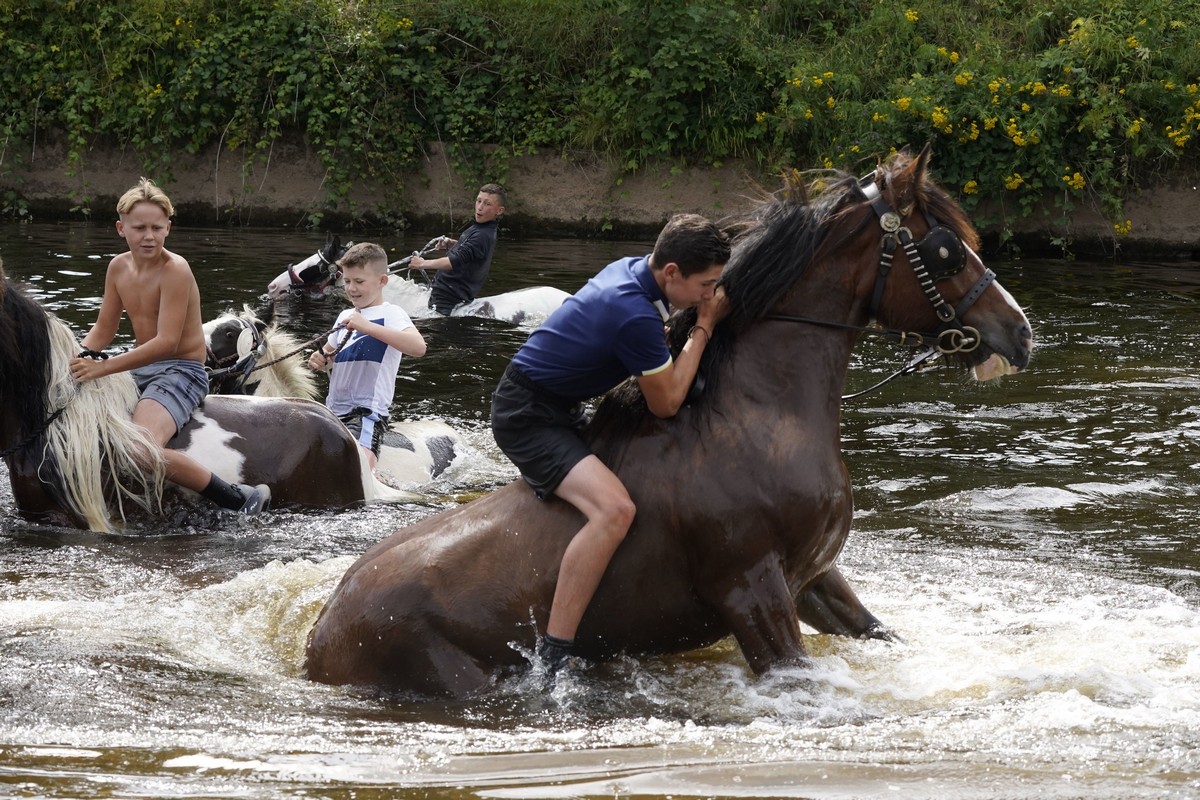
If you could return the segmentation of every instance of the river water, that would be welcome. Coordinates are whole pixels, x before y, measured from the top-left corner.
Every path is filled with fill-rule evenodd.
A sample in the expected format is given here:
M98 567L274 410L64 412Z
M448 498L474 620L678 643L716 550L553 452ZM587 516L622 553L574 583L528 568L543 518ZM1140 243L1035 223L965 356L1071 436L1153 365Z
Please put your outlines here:
M840 564L869 608L904 637L900 645L809 635L813 667L756 680L729 641L687 656L611 663L567 679L548 695L516 679L469 703L400 704L310 683L300 674L305 635L336 581L359 553L397 527L514 477L486 431L490 388L528 330L482 318L421 320L430 354L402 365L397 414L445 419L465 434L473 449L431 488L429 503L322 514L277 513L180 529L150 525L113 537L30 526L17 517L6 478L0 491L0 795L16 797L469 797L684 796L839 798L1180 798L1200 796L1200 545L1194 511L1200 486L1200 265L1029 261L991 263L1032 320L1038 342L1030 372L983 386L943 370L900 380L845 406L843 442L857 497L854 531ZM7 272L82 333L95 318L106 261L123 246L110 224L1 223L0 253ZM271 277L324 243L319 233L176 228L168 243L191 260L209 317L256 300ZM615 256L645 252L650 243L501 238L488 293L544 283L572 291ZM855 355L849 389L866 387L899 365L901 354L866 340ZM283 308L287 327L306 338L328 328L340 305L308 301ZM378 238L398 259L443 230Z

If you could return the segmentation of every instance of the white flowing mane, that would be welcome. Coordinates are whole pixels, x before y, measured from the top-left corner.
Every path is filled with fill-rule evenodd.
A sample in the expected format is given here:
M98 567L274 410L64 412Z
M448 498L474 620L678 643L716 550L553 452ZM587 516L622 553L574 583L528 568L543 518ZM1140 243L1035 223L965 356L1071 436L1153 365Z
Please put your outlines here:
M131 375L123 372L78 384L69 373L69 360L79 353L80 345L65 323L51 315L47 326L51 355L47 393L47 407L66 410L47 430L44 458L51 461L60 476L64 502L94 531L114 532L105 493L105 472L111 474L119 518L125 521L125 501L129 500L149 511L160 510L165 470L159 449L143 428L132 423L132 413L139 395Z
M266 368L252 372L247 383L255 387L251 393L261 397L301 398L311 400L319 400L319 391L314 373L308 369L305 362L297 353ZM265 350L258 363L266 364L298 349L304 342L272 322L262 334ZM249 331L244 331L238 341L238 359L245 357L255 345ZM240 315L222 314L217 321L224 317L238 318L253 326L259 319L247 304Z

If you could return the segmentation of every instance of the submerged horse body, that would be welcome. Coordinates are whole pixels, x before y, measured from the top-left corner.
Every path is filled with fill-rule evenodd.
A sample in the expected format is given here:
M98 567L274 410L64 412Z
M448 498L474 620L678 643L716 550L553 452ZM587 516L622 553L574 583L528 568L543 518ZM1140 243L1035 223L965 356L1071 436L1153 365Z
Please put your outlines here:
M273 304L261 315L245 306L239 313L226 312L203 325L212 380L211 392L218 394L243 394L264 397L319 399L317 382L299 352L304 343L275 324ZM390 423L383 437L376 474L385 484L400 488L416 488L443 475L457 459L469 450L467 443L455 429L442 420L398 420Z
M71 377L67 365L81 347L66 325L8 283L0 267L0 444L20 514L31 520L107 532L134 507L151 514L160 513L164 484L164 467L145 431L132 423L131 414L138 397L132 377L124 372L78 385ZM386 487L373 478L352 437L325 406L308 400L210 395L167 446L187 453L230 482L269 483L276 507L341 507L376 501L407 501L416 496Z
M704 355L705 390L670 420L648 414L633 381L606 395L587 431L594 452L621 478L637 508L634 524L613 559L579 627L574 650L585 659L679 652L707 645L732 634L754 672L805 662L801 620L823 633L886 637L886 630L863 605L835 565L853 519L851 483L840 453L840 399L853 346L872 320L908 340L928 339L983 379L1018 371L1028 365L1033 337L1024 313L975 254L979 238L959 207L926 176L928 150L916 158L900 154L861 184L849 175L824 175L825 189L811 200L792 191L763 204L741 224L723 281L732 311ZM518 480L485 497L404 528L369 549L344 575L310 632L305 669L310 679L418 695L466 695L488 686L499 670L524 667L546 623L563 552L585 518L562 500L540 501ZM933 276L919 259L933 227L951 231L961 259L935 246ZM674 323L675 337L687 335L687 318Z
M529 327L538 325L569 296L567 292L550 286L535 286L478 298L455 308L450 315L456 317L479 317L500 320ZM341 272L336 262L346 250L337 238L333 239L311 256L286 269L267 284L267 295L273 300L279 300L295 293L315 299L328 298L341 284ZM394 277L385 288L385 299L401 307L414 319L440 316L429 307L430 288L411 279ZM389 272L395 273L409 262L407 258L389 265ZM422 253L432 249L436 239L425 246Z

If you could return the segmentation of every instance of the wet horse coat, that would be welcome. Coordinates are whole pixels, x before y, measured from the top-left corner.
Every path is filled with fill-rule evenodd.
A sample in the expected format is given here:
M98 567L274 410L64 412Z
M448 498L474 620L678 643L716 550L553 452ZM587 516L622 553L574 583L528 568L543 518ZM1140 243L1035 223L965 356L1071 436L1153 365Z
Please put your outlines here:
M114 518L125 518L127 507L139 506L149 514L160 513L164 470L154 445L130 419L138 393L128 372L77 385L66 364L81 348L67 327L7 282L0 267L0 445L20 513L29 520L106 531L113 530ZM352 437L327 407L308 400L209 396L167 446L186 452L228 481L270 484L275 507L339 508L365 502L410 500L415 496L385 487L373 478Z
M889 330L930 332L930 339L951 341L956 357L982 377L1015 372L1027 365L1033 342L1028 320L974 253L978 237L961 211L926 175L927 151L918 158L898 156L862 186L850 176L825 176L827 188L813 201L791 196L766 203L744 222L723 280L733 308L705 354L706 390L670 420L650 416L632 381L606 397L588 431L594 452L620 476L638 509L633 525L611 563L578 629L576 652L588 659L686 651L733 635L754 671L805 662L801 619L820 631L858 636L887 635L835 566L852 520L851 484L839 451L840 398L852 348L873 314ZM310 633L306 665L310 679L419 695L466 695L486 687L500 669L524 664L546 622L563 551L585 519L561 500L541 501L519 480L486 497L408 526L372 547L346 572ZM879 266L889 224L923 240L933 217L965 244L959 267L922 282L905 247ZM934 308L957 302L961 318L943 322L958 333L944 338ZM687 316L675 324L674 337L687 335ZM895 220L872 206L875 193Z
M255 395L261 397L295 397L312 400L318 399L317 383L297 349L301 343L274 323L274 304L261 316L247 308L236 314L227 312L204 324L209 367L213 375L211 393ZM413 487L428 483L443 474L469 447L461 435L443 420L393 420L383 435L376 473L386 483L393 486Z

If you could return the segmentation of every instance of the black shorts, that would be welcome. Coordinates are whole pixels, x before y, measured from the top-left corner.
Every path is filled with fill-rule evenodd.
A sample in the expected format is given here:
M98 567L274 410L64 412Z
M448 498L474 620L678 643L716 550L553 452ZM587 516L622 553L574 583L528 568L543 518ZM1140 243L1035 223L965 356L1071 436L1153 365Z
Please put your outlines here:
M388 418L364 407L357 407L350 412L339 417L355 439L361 446L370 450L378 458L381 451L383 436L388 427Z
M511 459L540 498L545 499L551 495L574 466L592 453L579 434L587 421L582 405L565 400L545 391L510 364L494 392L491 409L491 425L496 442L507 457Z

